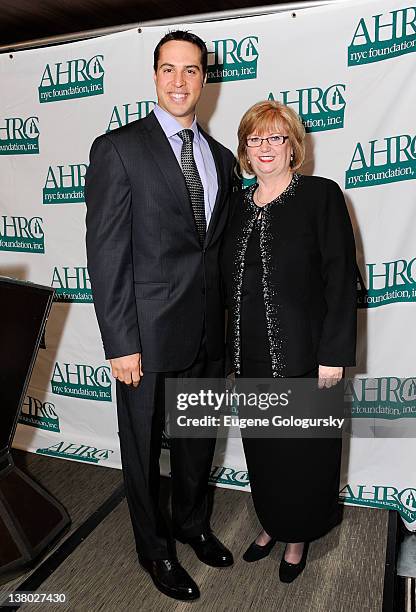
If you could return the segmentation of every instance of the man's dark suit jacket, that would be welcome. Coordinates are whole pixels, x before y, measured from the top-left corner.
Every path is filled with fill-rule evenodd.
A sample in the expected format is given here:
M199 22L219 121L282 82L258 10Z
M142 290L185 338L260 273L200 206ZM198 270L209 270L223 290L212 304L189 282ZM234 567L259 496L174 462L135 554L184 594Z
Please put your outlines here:
M187 188L181 168L159 123L153 112L146 117L97 138L92 145L85 189L87 208L87 248L88 266L97 317L107 359L141 352L143 369L150 371L180 371L190 366L197 355L205 323L207 349L210 359L222 358L224 341L224 314L219 271L219 248L228 213L228 203L234 159L231 152L201 130L212 151L218 175L218 193L204 244L200 245Z

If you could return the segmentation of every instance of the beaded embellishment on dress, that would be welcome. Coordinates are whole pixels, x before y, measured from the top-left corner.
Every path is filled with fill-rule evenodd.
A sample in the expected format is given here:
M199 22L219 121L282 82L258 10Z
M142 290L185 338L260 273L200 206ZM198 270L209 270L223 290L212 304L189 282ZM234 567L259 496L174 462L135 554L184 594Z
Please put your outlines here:
M283 351L284 339L278 314L278 291L274 281L276 266L276 262L272 261L271 252L271 242L277 237L272 234L270 218L272 208L278 205L283 205L287 199L294 195L301 176L295 172L288 187L276 198L261 209L261 214L259 214L259 208L254 202L253 197L257 184L248 187L244 193L244 204L249 208L249 214L246 220L237 243L237 250L234 264L233 283L234 288L232 306L234 323L232 340L233 346L234 366L236 374L241 374L241 304L245 257L248 241L250 237L255 223L258 222L260 227L260 249L262 264L262 283L272 371L274 377L282 377L284 370Z

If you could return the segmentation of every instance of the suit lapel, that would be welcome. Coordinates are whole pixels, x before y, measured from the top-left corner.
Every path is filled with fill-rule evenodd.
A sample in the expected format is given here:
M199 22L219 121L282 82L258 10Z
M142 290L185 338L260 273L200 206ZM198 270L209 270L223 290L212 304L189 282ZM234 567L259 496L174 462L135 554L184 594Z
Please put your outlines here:
M189 194L182 171L169 142L163 130L153 112L141 121L146 130L148 138L147 147L155 164L160 170L177 203L188 223L190 223L194 231L196 241L198 241L198 235ZM220 149L216 141L199 126L198 127L202 134L207 141L213 156L217 174L218 187L216 199L204 243L205 248L211 240L222 209L226 179L224 171L224 166Z
M207 141L213 156L216 168L217 174L218 187L216 199L212 214L205 239L204 245L206 248L211 240L222 208L223 194L226 181L224 171L224 165L222 162L222 156L218 145L214 139L210 136L199 126L198 126L201 133Z
M142 120L147 131L148 139L147 146L155 165L159 168L184 216L191 225L195 231L196 241L198 238L190 198L183 174L170 144L163 130L153 112Z

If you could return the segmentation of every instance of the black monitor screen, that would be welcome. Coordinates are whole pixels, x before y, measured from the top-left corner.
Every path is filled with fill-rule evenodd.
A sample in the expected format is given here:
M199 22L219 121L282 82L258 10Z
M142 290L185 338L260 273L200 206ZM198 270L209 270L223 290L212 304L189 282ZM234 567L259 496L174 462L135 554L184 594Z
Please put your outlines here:
M0 454L11 445L17 420L30 378L46 319L52 302L53 292L51 288L6 278L0 276Z

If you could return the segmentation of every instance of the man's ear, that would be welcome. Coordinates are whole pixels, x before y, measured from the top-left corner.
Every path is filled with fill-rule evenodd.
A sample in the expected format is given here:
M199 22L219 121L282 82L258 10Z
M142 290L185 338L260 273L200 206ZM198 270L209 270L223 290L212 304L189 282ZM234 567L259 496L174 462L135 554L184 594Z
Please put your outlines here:
M206 73L203 80L202 85L202 87L204 87L207 81L207 73Z

